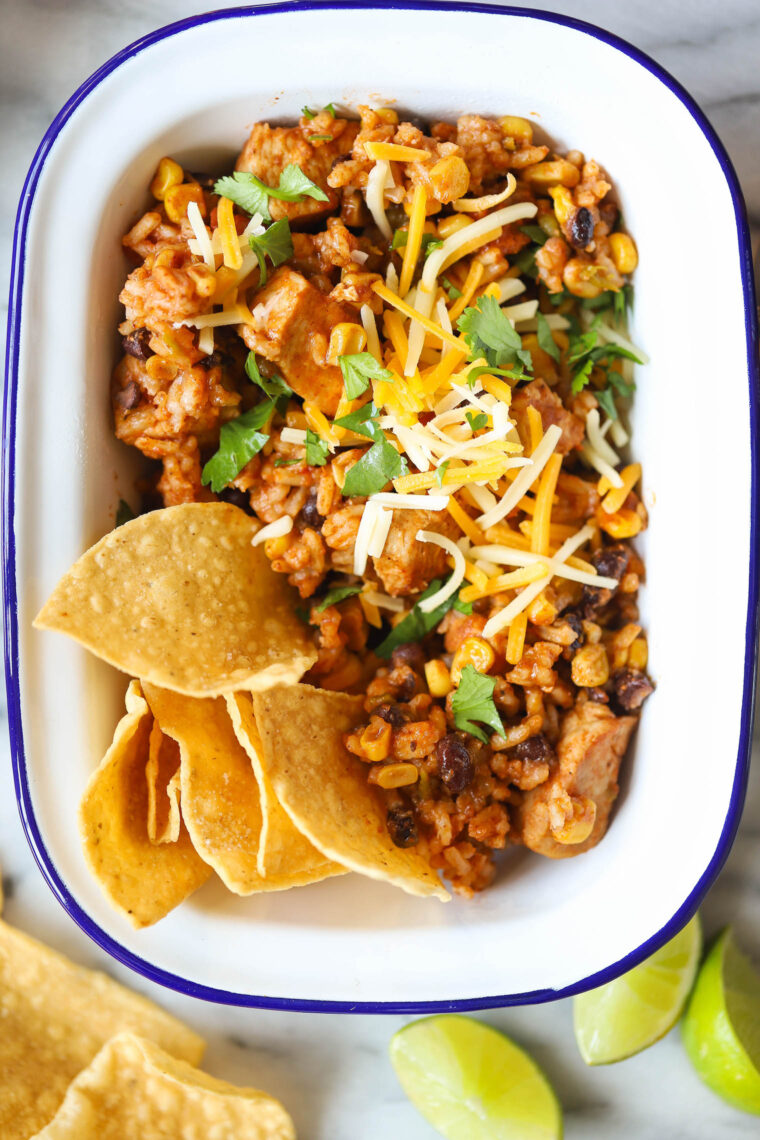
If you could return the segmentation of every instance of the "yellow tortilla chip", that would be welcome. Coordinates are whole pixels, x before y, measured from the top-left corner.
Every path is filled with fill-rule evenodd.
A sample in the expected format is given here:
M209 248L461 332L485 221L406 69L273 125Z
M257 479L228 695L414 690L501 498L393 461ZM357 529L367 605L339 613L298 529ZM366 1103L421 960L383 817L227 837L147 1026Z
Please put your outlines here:
M178 841L181 823L180 802L180 753L176 741L163 733L158 722L154 719L149 742L149 756L145 772L148 795L148 808L147 825L148 835L152 843L157 844Z
M211 870L196 853L185 828L181 826L176 842L159 846L151 842L148 833L148 789L145 776L153 718L137 681L131 681L126 697L127 713L117 725L113 742L88 784L80 805L79 820L85 857L91 870L111 903L129 918L135 927L144 927L156 922L196 890L210 876Z
M32 938L0 921L0 1136L5 1140L26 1140L51 1120L64 1099L68 1085L114 1034L131 1030L151 1039L173 1055L194 1064L200 1063L205 1044L197 1034L144 998L131 992L103 974L82 968Z
M249 1088L240 1088L207 1075L182 1061L178 1061L151 1042L130 1033L120 1034L107 1043L84 1071L73 1081L57 1114L32 1140L165 1140L262 1140L295 1140L294 1124L283 1106L268 1094Z
M279 803L261 761L262 744L255 723L250 694L237 693L227 696L228 712L237 737L250 759L259 788L262 816L262 825L258 857L258 872L265 878L292 881L292 885L313 881L314 872L320 871L319 877L346 873L347 869L335 863L326 863L324 857L295 826Z
M230 890L241 896L261 891L278 890L319 880L342 870L331 866L321 855L319 865L296 871L289 877L261 876L258 860L263 821L259 786L248 755L238 741L223 698L201 700L187 697L145 684L145 695L162 730L178 742L181 755L181 793L182 815L197 852L216 872Z
M385 808L376 790L368 784L366 766L346 750L342 737L364 718L362 698L298 685L277 687L253 696L253 712L262 743L262 762L280 803L300 830L325 856L362 875L396 884L409 893L422 896L433 895L443 900L450 898L435 871L417 850L396 848L387 832Z
M274 572L262 548L250 545L257 526L243 511L226 503L197 503L171 507L146 514L113 530L82 556L63 577L33 623L38 628L65 632L97 655L128 674L186 695L208 697L240 689L257 690L278 683L295 683L317 658L305 624L294 613L297 598L282 575Z

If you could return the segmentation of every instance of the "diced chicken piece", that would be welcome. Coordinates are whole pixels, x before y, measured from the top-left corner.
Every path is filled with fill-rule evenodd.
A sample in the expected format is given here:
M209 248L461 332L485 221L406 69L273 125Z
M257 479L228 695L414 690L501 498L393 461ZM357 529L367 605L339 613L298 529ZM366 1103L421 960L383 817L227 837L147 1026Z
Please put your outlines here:
M327 297L301 275L286 267L280 267L255 297L253 308L254 325L240 325L239 331L247 346L278 366L286 381L303 400L313 401L325 415L334 416L343 392L343 378L338 365L326 363L332 329L341 322L356 322L354 311Z
M561 401L542 379L536 379L514 393L511 408L511 413L517 422L521 435L525 426L525 434L529 435L525 421L528 407L532 406L540 413L544 432L551 425L557 424L561 429L562 434L555 450L560 454L566 454L581 445L585 436L585 425L582 419L565 409Z
M580 854L595 846L605 833L611 809L618 792L617 778L619 767L638 719L631 716L615 717L606 706L586 702L579 710L573 709L565 716L557 749L558 764L546 782L525 794L515 812L515 830L526 847L551 858L562 858ZM571 843L567 841L576 825L573 814L580 810L593 825L583 842ZM564 842L557 842L556 834L566 837Z
M295 164L327 194L327 201L317 201L307 196L298 202L287 202L271 198L269 204L272 219L288 218L292 225L318 220L336 211L339 204L338 194L327 185L327 177L336 160L350 153L359 124L336 118L331 125L332 140L320 140L313 144L308 141L308 136L300 126L290 128L272 127L262 122L255 125L236 163L236 170L252 173L268 186L278 187L281 173L288 164Z
M421 529L433 531L451 538L456 538L459 533L458 527L447 511L407 510L395 510L393 514L393 519L382 555L374 560L375 570L388 594L392 596L404 596L421 592L436 578L448 576L447 555L443 549L431 543L421 543L416 540L416 532Z

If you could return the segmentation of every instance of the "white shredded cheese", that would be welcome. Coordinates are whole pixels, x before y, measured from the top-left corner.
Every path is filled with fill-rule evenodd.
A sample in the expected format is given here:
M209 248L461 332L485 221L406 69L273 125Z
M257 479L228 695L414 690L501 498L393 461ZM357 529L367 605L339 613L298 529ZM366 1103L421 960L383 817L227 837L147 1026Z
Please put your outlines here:
M526 291L526 285L519 277L504 277L493 283L499 290L498 304L501 305Z
M384 160L377 160L368 176L367 185L365 194L366 202L375 223L385 238L390 241L392 237L392 229L385 213L384 196L387 180L391 172L390 163Z
M263 217L260 213L257 212L252 215L241 236L247 237L251 235L258 235L264 232Z
M389 261L386 272L386 280L385 278L386 287L393 293L398 294L399 286L399 278L395 267L393 263Z
M280 437L283 442L296 445L305 445L307 436L306 430L286 427L281 430Z
M351 252L351 259L356 263L360 265L365 264L368 259L369 255L367 252L358 249Z
M234 308L220 312L201 314L175 323L175 327L187 326L201 329L218 327L239 324L245 320L245 314L237 304Z
M474 484L468 484L469 494L474 504L480 511L484 513L492 509L496 506L497 500L495 496L485 488Z
M600 322L596 327L597 334L600 340L604 343L612 343L634 354L642 364L647 364L650 360L649 356L624 335L604 322Z
M198 337L198 347L201 352L208 356L212 354L214 350L214 335L213 328L208 327L201 330Z
M285 536L293 529L293 518L288 515L283 515L278 519L271 523L266 525L253 536L252 543L253 546L257 546L269 539Z
M382 364L382 354L375 316L371 308L368 304L363 304L360 309L360 317L365 333L367 341L367 349L378 362Z
M530 320L535 318L538 308L538 300L529 300L510 306L506 306L502 308L502 312L511 320L513 324Z
M379 507L368 501L364 507L357 534L354 549L353 573L359 576L364 574L369 553L369 546L375 524L377 520Z
M211 240L200 212L197 202L190 201L187 208L187 217L195 235L201 256L206 264L210 269L215 270L215 258Z
M570 327L570 322L564 317L558 314L544 314L547 323L550 329L561 331ZM536 319L532 319L521 322L521 332L533 332L537 331L538 323Z
M619 419L613 422L609 433L615 446L621 448L626 446L630 438L628 433Z
M538 477L554 451L562 433L558 425L550 425L530 458L531 464L522 469L496 506L481 516L477 521L481 529L487 529L508 515L516 506Z
M452 206L455 211L469 213L492 209L513 194L516 187L516 181L513 174L508 172L506 186L502 192L496 193L475 198L461 198L453 202Z
M445 510L447 503L447 497L439 497L424 495L380 492L369 496L369 502L393 509L424 509L434 511Z
M510 625L513 620L542 592L550 579L550 575L547 570L547 576L538 579L520 591L514 599L505 607L492 616L486 624L483 630L483 637L487 639L497 634Z
M406 605L404 599L390 596L376 591L367 589L363 591L362 596L371 604L379 608L388 610L392 612L404 612Z
M623 486L623 482L621 477L617 471L600 456L594 450L586 441L579 449L580 454L587 464L595 470L601 475L607 478L611 485L618 488Z
M466 563L463 553L452 539L433 531L419 530L416 534L417 541L431 543L445 550L454 559L454 568L451 575L440 589L429 597L418 603L420 610L424 613L429 613L455 593L464 579Z
M369 543L368 550L369 557L378 558L382 555L388 535L393 519L392 511L379 506L377 511L375 521Z
M600 418L598 408L593 408L586 415L586 432L589 443L594 452L612 467L618 466L620 460L617 454L606 440L605 435L612 421L607 421L603 428L600 428Z

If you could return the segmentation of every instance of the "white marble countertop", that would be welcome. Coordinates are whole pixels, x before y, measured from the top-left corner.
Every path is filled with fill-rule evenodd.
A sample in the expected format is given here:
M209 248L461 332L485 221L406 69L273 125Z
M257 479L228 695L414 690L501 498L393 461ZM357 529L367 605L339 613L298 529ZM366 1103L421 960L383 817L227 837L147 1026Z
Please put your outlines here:
M15 806L5 729L1 736L0 855L6 890L5 918L86 964L101 967L175 1011L208 1037L207 1069L229 1080L262 1087L281 1097L292 1113L302 1140L380 1140L394 1134L406 1140L432 1140L435 1134L405 1100L387 1061L387 1042L404 1018L270 1013L208 1005L164 991L116 965L76 928L48 891L26 846ZM564 1107L567 1140L687 1140L758 1136L758 1120L730 1109L699 1083L686 1058L677 1030L652 1049L620 1065L595 1070L584 1067L574 1043L570 1002L488 1013L481 1016L528 1048L550 1076ZM5 266L9 264L13 214L26 169L49 122L75 87L110 55L147 31L210 6L185 0L4 0L0 75L3 145L0 248ZM760 232L760 2L754 0L641 0L612 4L603 0L558 0L536 5L602 24L646 50L680 79L702 105L725 142L742 180L754 233ZM731 921L743 946L760 961L760 766L756 755L744 817L733 852L702 908L707 934ZM7 307L7 271L0 300Z

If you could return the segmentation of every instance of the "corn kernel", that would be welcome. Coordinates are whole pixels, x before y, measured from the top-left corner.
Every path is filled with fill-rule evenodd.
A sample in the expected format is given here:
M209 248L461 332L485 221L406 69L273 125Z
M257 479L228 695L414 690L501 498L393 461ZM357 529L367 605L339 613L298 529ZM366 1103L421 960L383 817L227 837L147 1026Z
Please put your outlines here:
M179 223L186 217L188 204L192 201L196 203L202 216L206 216L206 205L202 188L197 184L184 184L171 186L165 194L164 203L167 215L172 222Z
M462 214L455 214L441 220L438 224L438 235L442 238L446 238L468 226L473 224L472 219L468 218Z
M553 161L541 162L526 168L524 175L525 179L532 184L541 187L547 187L560 185L570 188L576 187L580 179L580 173L577 167L563 159L558 159Z
M558 612L555 606L541 593L530 605L527 611L529 620L534 624L541 625L550 625L554 620Z
M577 257L569 259L563 271L563 282L568 290L575 296L591 299L596 297L606 290L619 288L620 279L614 269Z
M532 124L527 120L521 117L507 115L500 118L499 123L504 135L522 145L528 145L532 143L533 135L533 131Z
M638 254L634 241L627 233L615 232L609 238L611 256L617 270L622 274L631 274L636 268L638 264Z
M608 516L603 510L597 513L597 521L602 529L613 538L619 539L630 538L639 533L642 528L642 520L637 512L629 509L625 508Z
M367 341L366 334L362 326L353 322L340 322L333 327L330 337L327 356L327 363L334 365L338 363L338 358L343 355L357 354L363 351Z
M464 639L454 656L451 668L451 680L454 685L458 685L463 671L467 665L473 665L478 672L487 673L495 661L495 654L489 643L482 638L473 636Z
M385 789L391 789L410 785L417 782L419 775L418 770L414 764L406 762L388 764L370 771L369 777L370 781Z
M154 382L161 383L165 383L170 382L176 378L178 371L178 365L157 353L146 360L145 368L147 373Z
M646 669L648 661L648 646L645 638L639 637L631 644L628 653L628 664L631 668L643 671Z
M571 667L571 675L573 683L580 687L596 687L603 686L609 679L610 670L606 649L600 642L599 644L583 646L573 657Z
M289 547L290 543L290 534L283 535L265 540L264 545L264 549L267 557L271 560L281 557Z
M572 797L572 816L559 828L552 827L552 835L557 842L564 845L574 845L582 843L590 836L594 826L597 811L596 804L592 799L584 796Z
M373 716L369 724L361 734L360 743L364 755L371 761L375 762L385 760L390 752L392 732L392 725L378 716Z
M432 193L439 202L448 203L464 196L468 192L470 181L470 173L467 164L461 157L450 155L438 161L430 170L430 177Z
M430 694L434 697L446 697L453 687L449 671L444 662L439 659L434 659L427 662L424 667L426 680Z
M155 175L150 185L150 191L157 200L163 201L168 190L182 183L184 176L183 168L170 158L164 157L160 161Z
M554 212L557 220L560 226L564 226L570 217L574 209L574 204L568 189L563 186L550 187L549 193L554 202Z
M375 114L384 122L393 125L397 125L399 121L398 113L394 110L390 108L375 108Z

